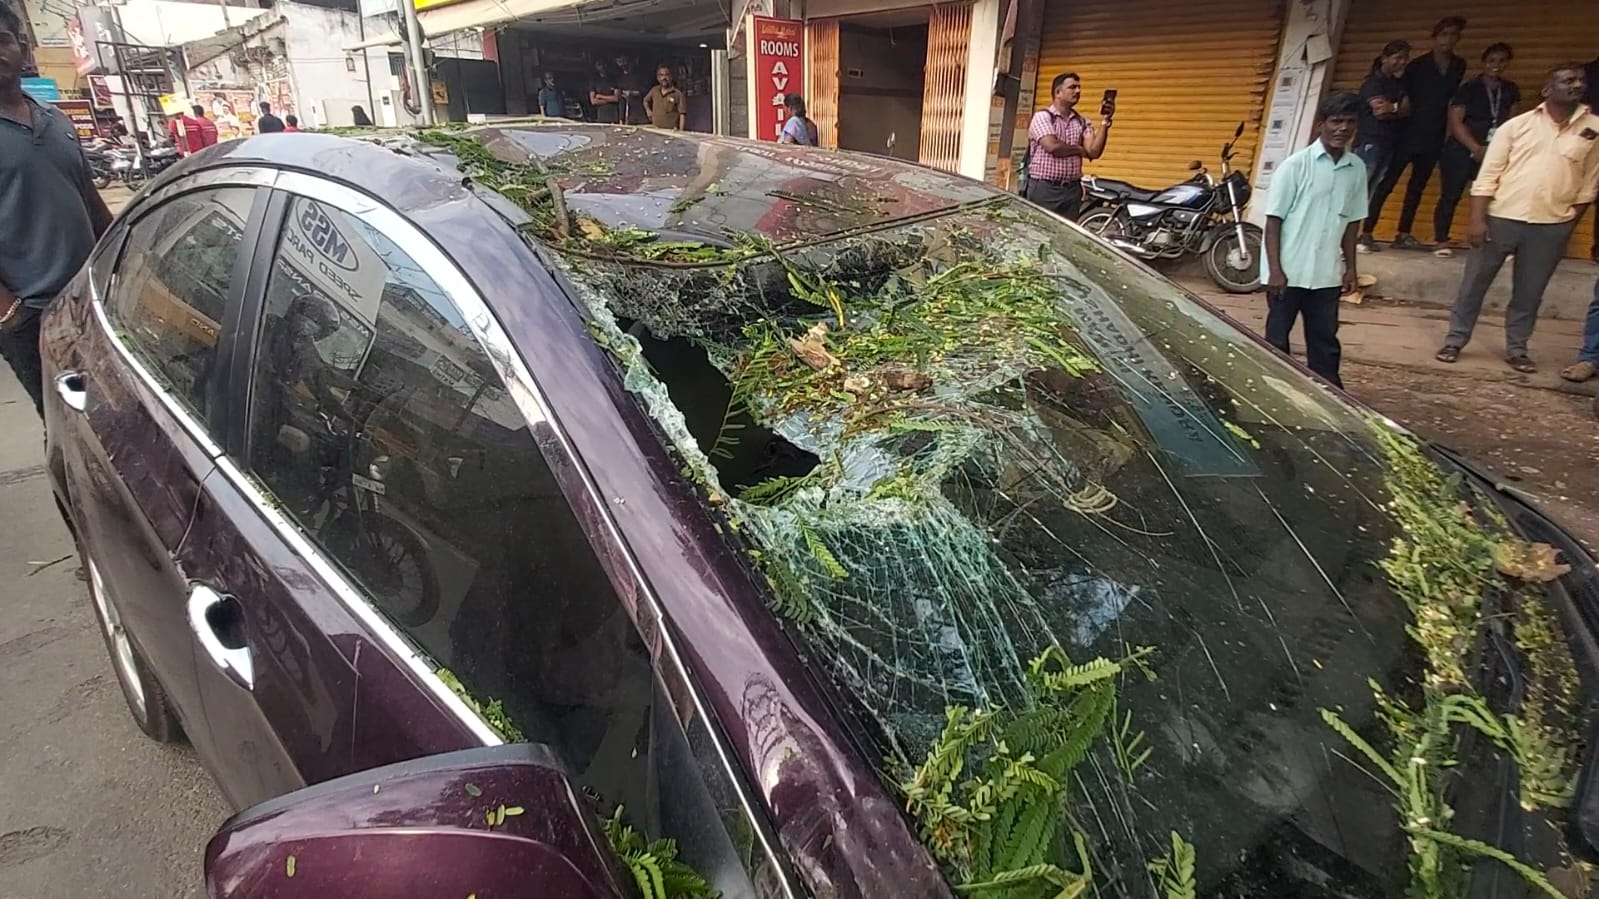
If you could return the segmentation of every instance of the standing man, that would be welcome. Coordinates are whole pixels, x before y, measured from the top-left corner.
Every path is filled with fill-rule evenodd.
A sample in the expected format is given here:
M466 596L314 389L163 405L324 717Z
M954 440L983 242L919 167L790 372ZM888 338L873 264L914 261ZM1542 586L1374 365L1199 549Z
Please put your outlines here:
M187 156L204 148L203 127L198 120L186 113L181 113L167 120L168 132L173 145L180 155Z
M1402 119L1410 114L1410 102L1401 75L1405 71L1411 48L1406 40L1392 40L1383 47L1361 87L1358 97L1365 103L1360 112L1359 132L1354 152L1365 163L1369 187L1374 189L1384 178L1396 152ZM1360 235L1357 247L1360 252L1379 250L1367 229Z
M643 104L654 127L671 130L686 130L686 96L674 83L672 72L669 66L663 64L658 67L656 73L657 85L644 97Z
M1526 352L1545 288L1565 250L1576 222L1599 193L1599 119L1582 102L1586 89L1583 63L1564 63L1552 69L1542 90L1543 103L1533 110L1508 120L1494 135L1472 188L1468 240L1473 248L1452 310L1450 330L1435 358L1444 363L1455 363L1471 336L1486 293L1508 257L1515 255L1512 294L1505 316L1506 362L1516 371L1529 374L1537 368Z
M615 59L616 69L615 86L620 106L620 123L633 125L644 124L647 120L642 103L643 98L649 87L642 72L636 70L631 57L625 54L618 54Z
M38 103L21 89L21 72L27 53L21 17L0 0L0 350L42 416L43 387L39 343L41 313L83 266L99 236L109 225L112 216L92 184L91 174L72 123L52 105Z
M1290 353L1291 335L1296 318L1303 316L1307 366L1340 389L1341 345L1337 337L1340 296L1358 285L1356 242L1368 210L1367 166L1349 149L1358 129L1364 101L1352 92L1328 95L1318 111L1318 139L1282 162L1273 173L1267 217L1262 277L1267 287L1268 309L1266 339L1285 354Z
M1585 79L1587 87L1584 102L1588 107L1590 112L1599 113L1599 55L1585 66ZM1592 247L1590 249L1590 257L1595 263L1599 263L1599 204L1594 204L1595 209L1592 222L1594 234Z
M1080 211L1083 196L1082 179L1084 160L1098 159L1103 155L1114 114L1114 103L1102 108L1100 126L1096 127L1074 109L1082 94L1081 80L1077 74L1069 72L1055 76L1051 85L1051 105L1033 115L1029 129L1026 199L1067 219L1075 221Z
M537 101L539 114L546 117L564 117L565 112L563 95L556 83L556 74L552 71L545 71L542 76L541 85L537 94Z
M615 78L611 74L603 60L596 59L594 65L594 74L591 79L589 90L590 103L594 113L594 120L599 123L614 124L620 122L620 99Z
M1520 86L1502 75L1513 56L1512 48L1506 43L1493 43L1482 52L1483 73L1462 83L1449 108L1449 135L1440 153L1441 191L1434 215L1435 256L1447 258L1454 255L1450 235L1458 203L1477 173L1491 137L1501 124L1509 120L1520 101Z
M215 124L207 116L204 105L196 103L192 107L193 118L200 124L202 148L218 144L218 131Z
M270 102L260 101L259 106L261 114L257 121L258 133L263 134L284 132L285 128L284 122L271 112Z
M1365 229L1367 236L1374 231L1386 200L1407 167L1411 170L1404 197L1396 234L1391 245L1397 249L1426 249L1411 233L1424 190L1438 161L1445 137L1449 108L1465 74L1466 61L1454 52L1466 25L1465 18L1449 17L1438 22L1432 32L1432 52L1410 61L1404 71L1403 81L1411 112L1399 129L1395 155L1375 188Z

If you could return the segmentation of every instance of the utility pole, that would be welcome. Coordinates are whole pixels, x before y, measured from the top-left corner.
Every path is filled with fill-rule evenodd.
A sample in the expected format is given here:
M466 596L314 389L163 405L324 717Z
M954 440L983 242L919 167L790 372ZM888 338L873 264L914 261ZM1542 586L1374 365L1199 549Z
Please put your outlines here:
M410 60L423 125L432 125L436 123L431 84L422 48L422 34L415 6L415 0L397 0L401 7L406 33L406 46Z

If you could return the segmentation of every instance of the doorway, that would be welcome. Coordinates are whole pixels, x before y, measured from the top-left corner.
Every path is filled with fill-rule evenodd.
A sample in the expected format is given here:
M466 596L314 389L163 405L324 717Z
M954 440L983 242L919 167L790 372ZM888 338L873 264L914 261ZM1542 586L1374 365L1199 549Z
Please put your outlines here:
M919 158L926 73L930 8L924 7L847 17L840 20L838 39L838 147L915 161Z

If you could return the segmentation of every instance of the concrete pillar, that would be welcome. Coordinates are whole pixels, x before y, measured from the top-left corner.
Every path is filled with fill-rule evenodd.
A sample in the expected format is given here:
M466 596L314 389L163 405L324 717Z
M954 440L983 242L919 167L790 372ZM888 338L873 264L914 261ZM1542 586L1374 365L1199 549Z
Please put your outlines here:
M1002 19L1002 3L998 0L975 0L972 11L970 41L968 48L958 172L963 175L980 180L984 179L993 99L993 88Z
M1264 225L1271 183L1271 171L1287 156L1306 145L1312 135L1316 110L1329 85L1344 25L1347 20L1352 0L1297 0L1288 4L1288 17L1281 40L1252 180L1254 191L1247 216L1250 221Z

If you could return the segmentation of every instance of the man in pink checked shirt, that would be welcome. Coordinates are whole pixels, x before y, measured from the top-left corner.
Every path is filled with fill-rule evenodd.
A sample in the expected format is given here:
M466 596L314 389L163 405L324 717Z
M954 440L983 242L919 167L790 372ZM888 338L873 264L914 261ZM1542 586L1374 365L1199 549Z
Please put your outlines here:
M1034 114L1029 129L1026 199L1071 220L1075 220L1080 210L1083 196L1082 180L1084 160L1097 159L1103 154L1114 114L1114 102L1108 100L1101 110L1101 123L1096 127L1074 109L1082 96L1082 84L1078 74L1067 72L1054 77L1051 87L1052 104Z

